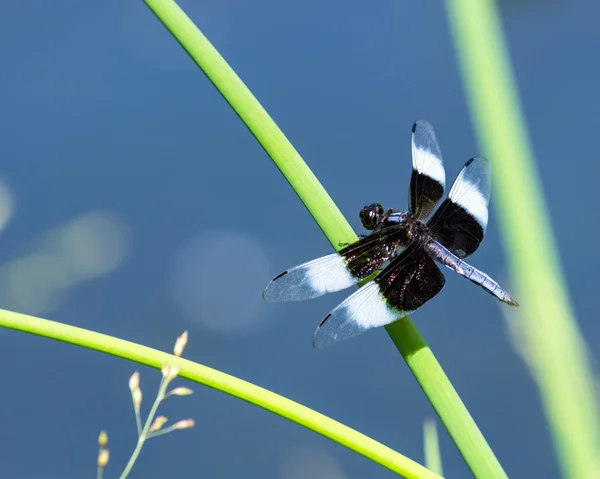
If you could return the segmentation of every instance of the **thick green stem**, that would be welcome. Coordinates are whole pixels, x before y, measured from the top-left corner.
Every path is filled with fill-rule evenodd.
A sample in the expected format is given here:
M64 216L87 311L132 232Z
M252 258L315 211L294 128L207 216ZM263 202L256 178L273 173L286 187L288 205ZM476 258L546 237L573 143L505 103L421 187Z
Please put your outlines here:
M494 0L447 0L448 13L473 121L484 153L494 164L495 198L508 259L521 307L514 322L538 387L563 472L563 477L576 479L596 477L600 461L600 423L595 380L589 364L586 344L578 328L569 300L547 209L544 200L513 73L503 34L500 14Z

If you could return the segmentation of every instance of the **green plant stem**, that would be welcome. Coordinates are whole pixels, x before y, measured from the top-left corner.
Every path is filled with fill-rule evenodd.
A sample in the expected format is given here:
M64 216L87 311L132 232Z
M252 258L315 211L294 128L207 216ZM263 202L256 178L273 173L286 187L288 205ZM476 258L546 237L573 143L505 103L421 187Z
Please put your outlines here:
M120 476L120 479L124 479L128 476L132 469L134 464L137 459L145 441L142 436L138 436L138 439L136 443L136 446L126 466Z
M502 227L500 228L521 307L517 318L526 352L536 380L545 412L551 426L552 436L564 477L579 478L593 477L597 474L600 455L600 424L595 381L589 364L586 345L577 325L568 296L548 213L543 196L502 29L500 14L494 0L447 0L447 9L474 125L484 154L493 162L496 204Z
M442 461L435 419L429 418L424 423L424 442L425 464L427 468L443 476Z
M138 427L138 440L135 448L129 460L120 477L120 479L125 479L131 471L139 455L144 444L149 437L150 429L159 406L165 395L169 382L170 382L164 375L161 380L156 398L145 422L143 429L140 431ZM136 411L136 422L139 422L139 404Z
M332 200L289 141L261 105L214 47L173 0L143 0L207 76L262 146L282 173L335 249L339 249L339 243L351 243L357 240L357 236ZM475 476L482 479L505 478L505 473L433 354L410 319L406 317L385 328L427 396Z
M172 425L168 427L154 432L152 432L148 435L148 439L153 438L172 432L176 430L175 425Z
M41 336L106 353L159 369L166 363L179 369L178 376L185 378L229 394L272 412L318 433L360 454L408 479L441 479L441 477L417 463L386 446L330 418L282 396L255 385L208 367L148 347L73 326L5 310L0 310L0 326Z
M97 479L101 479L103 478L103 474L104 468L103 468L99 466L97 468Z

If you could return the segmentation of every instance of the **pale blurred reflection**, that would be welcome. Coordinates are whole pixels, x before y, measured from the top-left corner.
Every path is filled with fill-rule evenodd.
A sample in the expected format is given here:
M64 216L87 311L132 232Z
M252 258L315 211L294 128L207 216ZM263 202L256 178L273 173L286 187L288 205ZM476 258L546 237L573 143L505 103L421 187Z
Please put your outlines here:
M176 257L171 277L171 286L173 297L187 318L194 323L225 334L241 332L256 331L266 325L263 320L264 306L262 299L262 292L271 271L268 255L263 245L255 238L241 231L229 230L211 230L201 234L189 242Z
M70 289L79 283L105 275L115 270L126 258L129 248L129 231L125 224L115 215L109 212L99 211L86 213L67 223L44 233L35 243L31 253L11 261L0 268L0 298L4 308L32 314L47 313L62 304Z
M4 229L12 217L14 208L13 197L7 185L0 179L0 232Z
M348 479L348 476L344 474L338 462L328 453L321 449L306 447L298 447L289 451L284 455L282 469L282 479Z
M106 212L93 212L83 215L58 229L45 233L39 242L39 248L54 255L62 257L64 267L68 269L75 280L82 280L104 275L114 270L125 258L128 248L129 235L125 224L113 214Z

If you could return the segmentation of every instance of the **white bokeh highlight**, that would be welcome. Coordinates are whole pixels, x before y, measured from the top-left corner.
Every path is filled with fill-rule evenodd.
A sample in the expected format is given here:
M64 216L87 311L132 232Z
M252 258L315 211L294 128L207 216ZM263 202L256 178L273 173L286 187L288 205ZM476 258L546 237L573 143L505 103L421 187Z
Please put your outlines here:
M262 297L262 291L266 285L266 280L273 271L265 247L255 238L241 231L231 230L210 230L200 234L183 247L174 260L170 285L173 298L187 319L197 325L224 334L254 332L263 328L266 324L264 320L265 307Z
M50 232L40 243L41 249L45 249L56 255L61 256L65 267L69 269L74 278L82 280L102 276L111 272L121 264L128 252L129 236L128 230L125 224L113 214L106 212L92 212L81 216L58 230Z
M9 261L0 267L0 300L5 308L31 314L42 314L54 310L64 302L72 288L81 283L112 273L126 258L129 251L129 230L126 224L114 214L106 211L93 211L84 214L64 224L43 233L27 254Z
M305 446L307 447L296 447L285 453L282 466L282 479L348 479L348 476L344 474L338 462L327 452L321 449Z

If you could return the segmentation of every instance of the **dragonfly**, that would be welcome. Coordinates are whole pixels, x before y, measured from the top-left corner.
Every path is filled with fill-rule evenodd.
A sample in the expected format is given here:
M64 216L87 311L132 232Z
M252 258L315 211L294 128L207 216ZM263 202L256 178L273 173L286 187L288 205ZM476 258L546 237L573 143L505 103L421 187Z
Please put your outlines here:
M263 293L264 300L271 302L306 300L348 288L376 275L326 315L314 332L313 347L323 348L339 341L349 339L371 329L389 324L415 311L439 293L445 284L445 277L437 265L443 265L469 280L502 302L512 306L519 306L518 302L490 276L464 261L476 251L484 237L488 221L488 207L491 188L491 168L488 159L475 157L468 160L457 177L446 199L436 208L444 193L445 173L441 151L432 125L423 119L413 123L411 136L412 158L412 172L409 185L408 211L386 210L378 203L365 205L360 212L361 223L370 233L336 252L288 269L275 276L266 287Z

